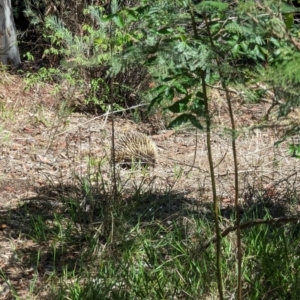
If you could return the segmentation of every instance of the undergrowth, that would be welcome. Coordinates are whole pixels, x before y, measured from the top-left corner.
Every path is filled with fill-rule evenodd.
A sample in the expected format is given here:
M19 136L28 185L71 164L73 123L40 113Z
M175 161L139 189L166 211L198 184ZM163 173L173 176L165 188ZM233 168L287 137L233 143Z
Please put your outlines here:
M206 249L205 245L214 235L214 221L207 202L192 204L182 196L178 197L175 191L157 190L150 185L144 183L126 193L121 184L117 201L113 203L108 189L99 175L88 178L77 178L73 186L48 186L49 196L55 190L58 196L55 201L44 201L41 196L28 200L16 210L23 222L22 238L33 242L36 246L32 248L16 249L15 254L22 263L33 268L34 274L31 284L31 299L37 299L43 295L43 299L212 299L218 299L214 244L212 240ZM286 224L282 225L261 225L242 230L243 244L243 299L296 299L299 292L299 267L300 236L298 225ZM234 231L222 239L223 258L222 263L224 294L225 299L233 299L236 287L236 241ZM270 199L248 199L243 208L242 223L255 219L271 219L278 205ZM220 212L222 219L220 223L223 230L233 224L234 211L229 208L229 213ZM10 283L3 272L1 277ZM43 274L42 281L35 280ZM281 216L286 212L280 207ZM287 204L291 203L292 199L286 199ZM106 214L109 205L110 215Z
M260 118L259 125L269 120L270 113L277 108L277 118L283 118L299 106L297 92L298 85L297 66L299 54L297 9L292 6L277 5L277 1L248 1L235 5L222 1L176 1L172 3L156 1L150 4L142 1L135 7L119 7L118 1L111 1L109 9L98 6L85 8L84 13L90 16L88 24L80 24L81 34L75 33L54 15L45 16L43 28L50 46L43 54L62 59L58 68L39 68L39 73L26 73L27 88L43 81L57 84L56 92L71 110L83 106L93 105L102 111L133 109L141 102L139 97L150 88L151 108L159 107L175 115L169 126L177 128L188 122L207 133L206 144L210 169L213 198L188 200L173 189L162 187L158 190L149 180L147 171L143 172L144 179L131 188L111 174L106 174L111 181L103 178L101 172L78 177L70 184L50 184L34 198L28 199L17 209L8 211L2 219L17 231L19 236L14 238L29 242L28 247L16 247L9 266L22 265L31 277L29 290L31 298L72 299L216 299L263 299L297 299L299 292L299 227L288 223L262 224L241 229L245 222L287 216L298 195L281 195L273 188L269 188L267 197L260 197L263 191L239 191L239 172L235 141L240 133L235 128L234 115L231 106L234 100L231 87L243 86L242 90L236 91L243 103L268 103L269 107ZM221 88L226 98L232 126L228 130L232 141L235 181L235 208L229 205L224 214L217 195L214 171L225 156L219 162L212 160L211 117L214 113L208 91ZM14 298L20 297L10 280L10 272L2 271L1 277L9 287ZM233 232L220 239L219 230L223 231L237 222L237 240ZM281 141L299 132L298 122L292 124ZM297 157L299 144L290 144L291 155ZM35 123L44 123L43 114L36 111ZM2 119L13 119L2 104ZM269 100L263 97L272 87L275 91ZM253 92L253 82L265 84ZM243 206L239 204L240 199L250 201ZM141 114L132 117L139 123Z

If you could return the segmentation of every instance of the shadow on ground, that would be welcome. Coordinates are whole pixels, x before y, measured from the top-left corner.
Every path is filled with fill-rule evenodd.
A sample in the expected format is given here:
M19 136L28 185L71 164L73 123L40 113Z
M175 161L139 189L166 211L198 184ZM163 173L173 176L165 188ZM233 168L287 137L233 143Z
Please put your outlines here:
M29 282L33 280L36 275L44 280L55 272L56 276L62 275L66 269L71 270L75 273L80 271L93 255L96 249L111 247L112 251L119 251L123 247L127 247L135 241L133 236L128 237L128 233L136 226L155 227L158 233L160 228L171 231L176 223L177 231L185 240L194 235L193 228L189 223L190 218L207 220L213 226L212 203L195 199L188 198L185 193L173 191L161 193L134 191L127 196L115 195L117 200L113 202L111 194L98 187L73 185L49 185L35 188L36 197L22 199L20 205L16 208L3 210L1 217L1 246L2 264L1 283L9 285L14 294L20 295L22 289L28 289ZM298 198L291 192L282 195L272 194L268 191L262 192L249 187L243 196L244 200L240 210L242 222L257 218L272 218L286 216L291 214L290 207ZM233 205L229 204L221 209L221 216L228 221L223 224L233 224L235 212ZM204 243L208 240L203 237L199 243Z

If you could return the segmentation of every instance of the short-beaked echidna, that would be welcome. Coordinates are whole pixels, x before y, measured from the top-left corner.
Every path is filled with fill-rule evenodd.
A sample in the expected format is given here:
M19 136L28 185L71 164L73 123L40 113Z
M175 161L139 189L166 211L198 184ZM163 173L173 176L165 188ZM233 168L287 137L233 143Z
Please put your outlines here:
M132 132L124 133L120 138L115 147L115 161L123 165L129 165L132 163L139 163L142 165L154 166L156 162L157 150L155 143L153 142L151 138L144 134L139 132L134 131Z

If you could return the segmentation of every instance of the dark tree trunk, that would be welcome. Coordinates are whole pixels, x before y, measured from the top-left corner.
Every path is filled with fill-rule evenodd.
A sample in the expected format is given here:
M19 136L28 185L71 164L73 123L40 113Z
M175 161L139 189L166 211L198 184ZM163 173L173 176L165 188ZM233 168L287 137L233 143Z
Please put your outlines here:
M17 36L16 32L15 25L12 13L11 0L0 0L0 62L3 64L7 64L10 62L16 66L21 63L19 51L17 44Z

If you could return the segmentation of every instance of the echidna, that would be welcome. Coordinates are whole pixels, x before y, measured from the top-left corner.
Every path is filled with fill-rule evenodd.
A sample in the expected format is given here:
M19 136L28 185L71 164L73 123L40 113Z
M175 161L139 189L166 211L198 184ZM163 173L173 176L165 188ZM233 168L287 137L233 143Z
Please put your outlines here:
M124 166L128 166L134 163L139 163L142 165L154 166L155 162L156 164L157 149L155 144L150 137L142 133L133 131L134 132L129 132L122 135L119 140L115 147L115 161L119 163Z

